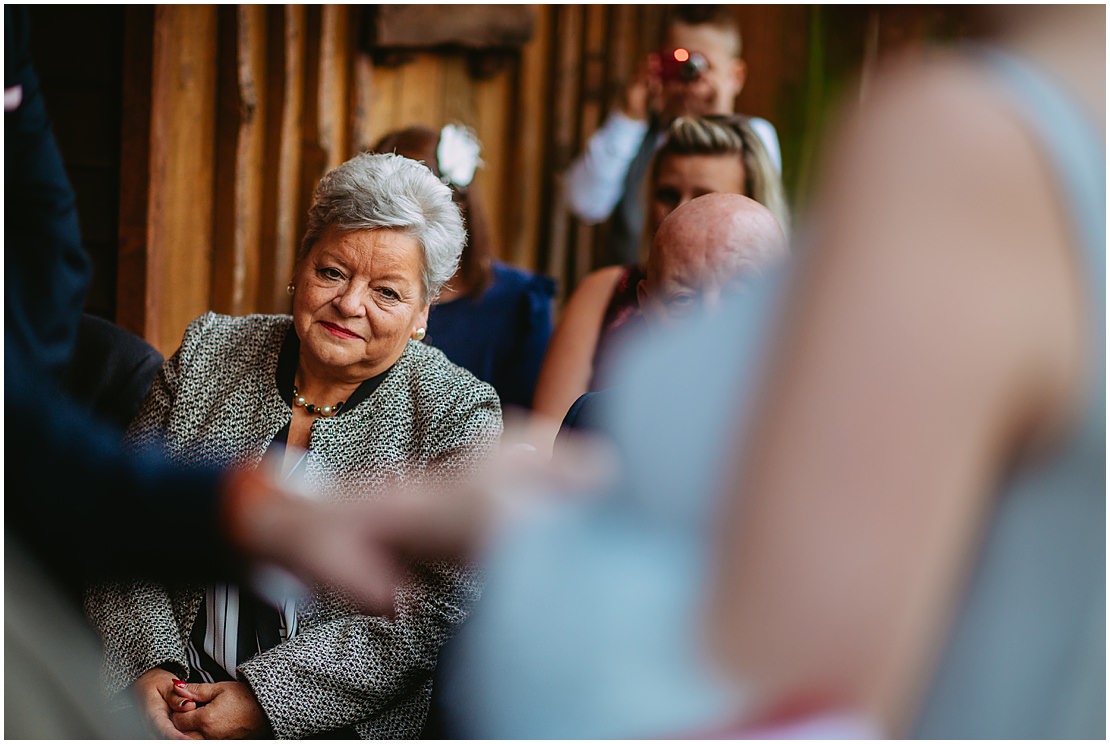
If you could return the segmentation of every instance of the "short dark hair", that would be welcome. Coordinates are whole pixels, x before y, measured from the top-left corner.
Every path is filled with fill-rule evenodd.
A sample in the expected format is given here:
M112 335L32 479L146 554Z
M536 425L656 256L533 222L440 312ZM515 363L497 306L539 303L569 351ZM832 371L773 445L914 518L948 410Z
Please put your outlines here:
M734 35L735 41L735 57L740 58L742 50L742 40L740 26L732 5L709 4L711 5L674 5L669 7L665 15L663 28L668 29L673 25L679 23L692 26L703 25L708 25Z

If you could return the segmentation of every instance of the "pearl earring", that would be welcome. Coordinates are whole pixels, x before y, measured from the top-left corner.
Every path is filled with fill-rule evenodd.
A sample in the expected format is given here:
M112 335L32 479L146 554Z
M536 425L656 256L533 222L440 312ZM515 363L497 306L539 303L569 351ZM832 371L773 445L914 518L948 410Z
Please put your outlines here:
M426 334L425 328L421 327L412 334L412 338L417 341L421 341L425 338Z

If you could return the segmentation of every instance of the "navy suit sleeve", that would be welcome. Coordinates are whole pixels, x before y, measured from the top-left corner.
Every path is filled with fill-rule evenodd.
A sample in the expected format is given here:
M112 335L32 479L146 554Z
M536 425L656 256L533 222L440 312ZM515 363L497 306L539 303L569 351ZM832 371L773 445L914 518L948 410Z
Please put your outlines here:
M5 115L5 531L51 569L56 577L73 585L84 579L126 575L173 579L181 566L170 555L187 547L183 541L170 538L187 534L192 578L217 571L227 573L237 566L219 533L218 472L173 468L162 460L135 456L123 450L117 431L96 422L58 391L57 377L72 353L90 272L89 261L82 248L73 195L47 117L27 51L27 10L5 5L5 87L22 86L22 105Z
M37 361L49 374L57 374L70 358L76 338L78 324L91 277L91 263L82 246L74 195L70 187L39 89L38 78L30 62L27 43L27 9L5 5L5 91L19 85L23 100L15 110L5 112L5 316L6 344L14 344L22 354Z

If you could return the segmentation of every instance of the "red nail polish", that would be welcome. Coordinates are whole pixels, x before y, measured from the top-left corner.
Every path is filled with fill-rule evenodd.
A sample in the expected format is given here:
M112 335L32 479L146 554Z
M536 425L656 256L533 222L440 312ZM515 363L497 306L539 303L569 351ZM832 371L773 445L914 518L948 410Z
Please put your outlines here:
M186 683L183 681L176 678L172 680L174 686L177 687L185 687Z

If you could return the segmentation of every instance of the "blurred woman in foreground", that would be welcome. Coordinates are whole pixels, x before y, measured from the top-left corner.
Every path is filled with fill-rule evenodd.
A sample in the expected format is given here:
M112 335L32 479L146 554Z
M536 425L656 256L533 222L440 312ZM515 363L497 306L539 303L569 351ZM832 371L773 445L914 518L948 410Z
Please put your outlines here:
M798 271L743 458L738 462L721 528L712 623L717 653L749 688L744 719L775 718L779 710L854 711L887 736L919 735L928 738L1105 738L1105 8L1097 6L1011 7L1007 41L894 72L838 141L811 227L817 243Z

